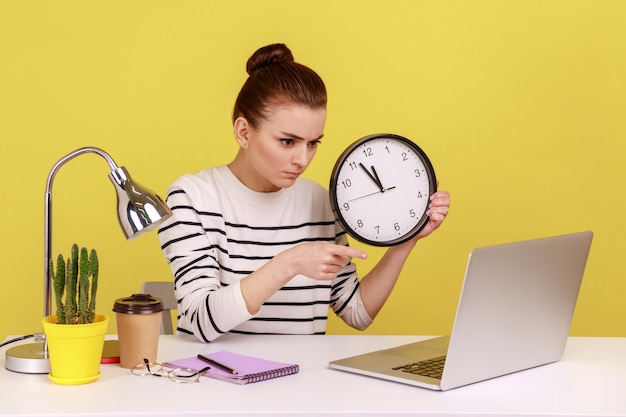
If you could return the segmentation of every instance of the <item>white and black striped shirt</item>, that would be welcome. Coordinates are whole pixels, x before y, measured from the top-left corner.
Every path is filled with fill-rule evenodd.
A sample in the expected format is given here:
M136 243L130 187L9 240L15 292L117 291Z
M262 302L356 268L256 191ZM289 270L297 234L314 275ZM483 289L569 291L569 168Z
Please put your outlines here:
M174 215L162 225L159 234L162 249L174 275L178 306L178 331L196 335L201 341L210 342L225 332L277 334L325 334L329 305L347 324L359 329L365 329L372 321L366 312L361 301L355 265L351 263L343 267L334 281L321 281L298 275L266 301L258 313L254 315L249 314L239 287L240 280L259 268L277 254L299 243L313 241L326 241L347 244L345 232L337 225L329 204L327 191L317 183L304 179L298 179L293 186L273 193L261 193L250 190L235 177L226 165L179 178L168 190L167 202Z

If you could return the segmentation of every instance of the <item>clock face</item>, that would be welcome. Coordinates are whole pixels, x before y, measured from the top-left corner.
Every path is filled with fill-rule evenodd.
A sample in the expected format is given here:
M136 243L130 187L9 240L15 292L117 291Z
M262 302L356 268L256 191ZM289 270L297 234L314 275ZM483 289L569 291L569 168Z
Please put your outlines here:
M359 139L345 150L339 158L332 172L329 190L332 209L348 234L361 242L377 246L390 246L399 244L413 238L428 222L427 212L431 195L436 191L436 180L433 168L426 154L413 142L403 137L391 134L378 134Z

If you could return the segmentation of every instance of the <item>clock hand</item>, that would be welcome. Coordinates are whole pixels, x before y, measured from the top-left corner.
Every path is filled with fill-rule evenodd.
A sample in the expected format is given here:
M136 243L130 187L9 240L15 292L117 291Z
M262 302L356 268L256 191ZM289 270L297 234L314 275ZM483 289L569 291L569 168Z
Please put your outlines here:
M385 189L382 185L382 183L380 179L374 166L372 164L371 169L373 174L376 180L376 181L380 188L383 193L385 190Z
M380 188L381 192L383 192L383 193L387 191L395 188L395 186L394 186L387 188L383 187L382 183L380 179L374 166L372 164L371 169L373 174L376 180L377 184Z
M374 172L373 176L362 163L359 163L359 165L366 173L373 182L379 187L380 191L380 192L384 192L384 188L381 183L372 165L372 168Z
M348 202L352 202L356 200L364 198L370 196L380 193L382 192L380 190L378 191L364 195L354 198L350 200L348 200Z
M396 188L396 186L392 186L392 187L385 189L384 189L371 193L357 197L350 200L348 200L348 203L352 202L356 200L371 196L376 194L385 192L386 191L391 190Z

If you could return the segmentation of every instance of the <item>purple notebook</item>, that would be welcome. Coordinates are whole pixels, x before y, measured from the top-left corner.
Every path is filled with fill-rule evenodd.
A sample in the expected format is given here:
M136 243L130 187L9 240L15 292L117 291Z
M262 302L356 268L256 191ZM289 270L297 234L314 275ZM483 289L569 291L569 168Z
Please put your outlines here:
M211 368L202 375L204 376L226 381L237 384L246 384L258 382L293 374L299 372L299 366L296 364L291 364L273 361L261 358L244 355L228 351L223 350L201 355L226 367L208 363L196 357L192 357L164 362L166 366L178 368L188 368L198 371L208 366ZM235 370L237 374L228 371L227 368Z

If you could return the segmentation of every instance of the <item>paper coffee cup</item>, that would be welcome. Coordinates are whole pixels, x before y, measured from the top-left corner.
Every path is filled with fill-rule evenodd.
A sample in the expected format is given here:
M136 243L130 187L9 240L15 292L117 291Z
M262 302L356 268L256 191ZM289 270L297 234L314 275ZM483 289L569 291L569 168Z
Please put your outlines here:
M116 315L120 355L120 365L124 368L132 368L144 362L144 358L151 362L156 362L159 338L164 307L162 300L147 294L133 294L132 296L116 300L113 309Z

